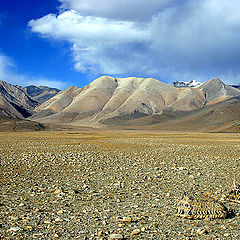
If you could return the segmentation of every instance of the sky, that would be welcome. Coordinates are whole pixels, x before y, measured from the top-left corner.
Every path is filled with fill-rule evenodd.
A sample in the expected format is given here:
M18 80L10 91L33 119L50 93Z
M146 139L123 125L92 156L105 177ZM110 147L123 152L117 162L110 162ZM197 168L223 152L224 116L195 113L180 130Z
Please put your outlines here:
M0 79L13 84L25 85L45 85L62 89L72 85L82 87L88 84L99 76L106 75L117 77L152 77L167 83L175 81L188 81L195 80L204 82L216 76L228 84L240 84L240 0L123 0L119 1L113 0L5 0L0 2Z

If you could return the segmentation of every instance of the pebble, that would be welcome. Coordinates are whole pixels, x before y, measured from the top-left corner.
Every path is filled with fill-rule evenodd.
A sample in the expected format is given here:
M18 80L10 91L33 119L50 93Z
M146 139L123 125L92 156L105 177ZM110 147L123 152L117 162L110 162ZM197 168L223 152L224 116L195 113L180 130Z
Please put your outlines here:
M28 226L27 225L26 230L32 230L34 228L32 226Z
M45 224L51 224L51 221L45 220L47 221L44 221Z
M16 231L20 231L23 230L19 227L12 227L7 231L18 232Z
M225 232L224 237L229 237L230 235L230 233L226 233Z
M140 229L136 229L132 231L131 234L132 235L136 235L142 232L141 231Z
M198 229L197 232L199 235L206 234L207 232L207 230L205 229Z
M129 223L133 220L129 217L123 217L122 220L122 222Z
M61 188L57 188L54 192L54 194L60 194L62 192Z
M123 239L123 235L119 234L111 234L110 236L109 234L109 239Z
M64 220L60 218L56 218L55 221L56 222L62 222Z

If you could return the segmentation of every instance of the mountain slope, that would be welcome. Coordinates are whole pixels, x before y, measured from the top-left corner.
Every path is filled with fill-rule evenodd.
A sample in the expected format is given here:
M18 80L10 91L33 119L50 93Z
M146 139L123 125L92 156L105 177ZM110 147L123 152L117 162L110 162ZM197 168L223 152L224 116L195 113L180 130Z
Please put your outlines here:
M133 77L125 78L117 78L104 76L97 79L88 85L82 88L72 87L60 92L54 97L35 109L38 112L32 116L31 119L47 123L62 123L80 126L91 126L96 127L137 125L142 126L153 125L157 128L157 123L165 124L165 127L174 125L174 121L181 126L187 126L191 129L202 123L207 129L208 120L211 122L209 118L205 118L200 114L211 107L219 106L216 103L222 103L234 97L240 96L240 91L223 83L218 79L212 79L197 87L193 88L187 87L181 88L177 88L152 78L137 78ZM231 118L236 119L230 114L226 121L230 121ZM211 124L218 124L217 118ZM237 115L239 110L235 109ZM197 119L195 124L193 119Z
M0 114L3 115L11 117L25 118L31 116L35 107L39 104L38 102L32 99L21 89L16 86L15 86L3 81L0 81Z
M171 129L171 128L180 130L185 131L202 131L209 132L207 131L214 132L240 132L240 97L234 97L226 100L222 102L208 106L192 112L186 113L182 116L170 121L164 123L160 123L154 126L155 129Z
M185 131L194 132L198 131L203 132L240 132L240 96L231 98L219 103L214 104L189 112L181 112L165 111L160 115L155 114L151 116L147 116L142 118L130 120L126 122L120 119L115 119L115 123L109 120L106 120L105 123L114 128L114 126L118 128L130 128L151 130L178 131Z
M109 118L127 116L130 118L134 118L149 115L156 113L160 114L165 108L169 108L175 111L190 111L202 107L205 101L202 91L198 89L188 88L179 89L152 78L116 78L104 76L97 79L87 86L76 91L74 97L70 96L67 89L66 93L61 92L47 102L36 109L37 113L31 118L34 119L48 122L60 122L80 124L84 122L98 122ZM51 116L45 113L51 113ZM64 104L59 104L60 102Z
M204 83L198 87L198 88L204 92L207 105L215 103L220 102L227 99L231 97L238 96L240 95L240 91L239 90L228 85L223 83L222 81L216 78L214 78Z
M29 96L34 100L40 103L43 103L55 96L56 94L60 92L60 90L55 88L51 88L46 86L37 86L32 85L25 87L21 87L25 92L28 96Z
M82 88L72 86L63 91L61 91L53 97L39 106L35 108L36 113L30 118L33 119L40 119L60 112L70 105L75 97L82 91Z

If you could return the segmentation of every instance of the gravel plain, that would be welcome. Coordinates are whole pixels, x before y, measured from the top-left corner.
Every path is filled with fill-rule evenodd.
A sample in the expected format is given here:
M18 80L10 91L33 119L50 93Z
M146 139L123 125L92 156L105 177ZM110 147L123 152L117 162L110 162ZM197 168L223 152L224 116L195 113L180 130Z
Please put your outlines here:
M184 192L203 196L214 195L220 198L222 194L229 192L232 187L234 179L240 182L240 134L171 133L135 131L95 131L68 132L1 133L0 134L0 239L124 239L240 239L240 204L232 203L226 203L227 207L237 213L232 218L208 220L190 220L177 217L175 203L182 197Z

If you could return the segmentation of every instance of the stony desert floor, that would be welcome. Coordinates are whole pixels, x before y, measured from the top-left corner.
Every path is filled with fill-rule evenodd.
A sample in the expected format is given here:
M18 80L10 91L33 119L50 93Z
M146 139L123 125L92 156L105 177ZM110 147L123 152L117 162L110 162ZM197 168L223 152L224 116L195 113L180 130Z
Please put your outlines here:
M134 239L240 239L240 204L234 203L226 203L227 207L235 211L235 216L227 219L203 220L190 220L177 217L175 203L184 193L219 197L231 189L234 179L240 181L240 134L171 133L130 131L83 131L81 132L45 132L23 133L0 133L0 238L5 239Z

